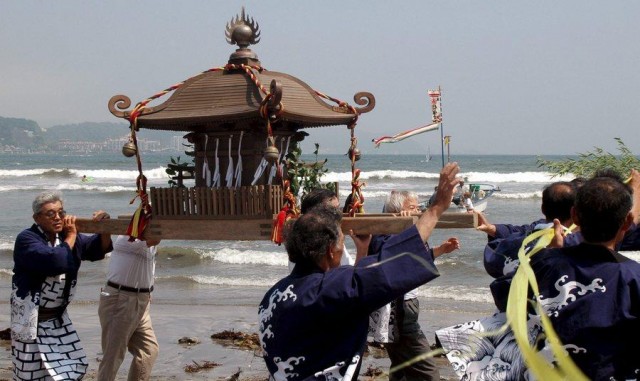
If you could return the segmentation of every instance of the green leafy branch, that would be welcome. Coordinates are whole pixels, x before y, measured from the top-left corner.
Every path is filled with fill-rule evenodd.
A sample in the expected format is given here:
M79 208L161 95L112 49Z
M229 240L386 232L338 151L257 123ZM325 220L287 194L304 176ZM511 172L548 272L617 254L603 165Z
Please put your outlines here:
M303 197L313 189L322 188L326 188L335 191L335 183L322 183L321 178L329 171L324 167L327 161L326 157L323 161L318 161L319 144L315 142L315 148L314 153L316 161L311 163L307 163L300 159L302 152L301 148L297 144L286 156L286 160L287 176L290 181L291 191L294 195L299 195Z
M538 157L537 162L538 168L545 168L552 173L553 177L571 174L577 177L583 177L588 178L594 175L598 171L604 169L609 169L613 170L623 178L628 177L632 168L640 169L640 161L628 148L620 138L614 138L618 146L619 155L614 155L596 146L594 150L586 153L579 154L578 158L570 158L559 161L547 160Z
M168 166L165 170L166 173L169 177L168 183L170 187L177 187L179 186L178 182L173 178L179 175L178 174L181 170L185 170L193 163L182 162L180 156L175 157L170 157L170 161L172 165Z

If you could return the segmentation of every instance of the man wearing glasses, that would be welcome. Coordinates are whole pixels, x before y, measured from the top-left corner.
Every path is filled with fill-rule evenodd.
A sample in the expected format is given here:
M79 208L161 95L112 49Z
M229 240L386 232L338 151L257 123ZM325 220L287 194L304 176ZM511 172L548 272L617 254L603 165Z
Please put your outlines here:
M84 377L88 363L77 334L65 309L74 295L81 260L100 260L113 249L110 234L82 235L77 233L75 216L66 214L60 192L45 192L38 195L32 203L34 224L20 233L15 241L11 303L12 356L15 380L38 380L53 379L76 380ZM105 211L93 212L93 221L110 218Z

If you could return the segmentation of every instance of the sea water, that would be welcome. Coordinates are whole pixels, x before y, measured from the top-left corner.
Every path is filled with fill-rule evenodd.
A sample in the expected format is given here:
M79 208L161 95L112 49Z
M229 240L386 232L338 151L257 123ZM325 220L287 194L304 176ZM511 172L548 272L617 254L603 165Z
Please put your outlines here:
M135 195L135 180L138 175L135 159L114 153L89 155L58 154L0 155L0 303L7 303L11 288L13 244L18 233L33 224L31 202L40 191L52 189L62 191L67 212L88 219L96 209L107 210L112 216L132 214L138 205L138 199L130 204ZM288 273L285 248L266 241L172 241L161 242L157 264L154 302L189 305L256 306L269 286ZM554 180L568 180L572 177L554 178L542 168L538 168L536 156L461 156L451 158L459 163L463 175L471 183L489 183L501 188L490 199L485 213L491 222L525 224L541 218L540 205L542 188ZM444 311L485 311L493 305L488 286L491 280L483 268L482 252L487 236L473 229L437 229L429 240L432 247L453 236L460 238L461 249L435 260L441 277L417 289L423 308ZM427 161L423 155L365 155L355 164L362 172L360 180L364 182L363 192L366 212L380 212L385 199L391 190L414 190L421 199L427 199L437 184L438 174L442 164L440 158ZM106 261L86 262L81 267L76 303L96 303L99 288L105 283ZM328 155L327 169L322 181L339 183L340 197L343 201L350 192L351 170L346 155ZM166 163L177 153L145 153L142 158L144 174L150 186L167 187ZM353 255L356 251L348 237L347 247ZM559 160L564 157L555 156L543 159ZM90 178L88 182L81 181L83 174ZM302 157L309 161L315 161L316 157Z

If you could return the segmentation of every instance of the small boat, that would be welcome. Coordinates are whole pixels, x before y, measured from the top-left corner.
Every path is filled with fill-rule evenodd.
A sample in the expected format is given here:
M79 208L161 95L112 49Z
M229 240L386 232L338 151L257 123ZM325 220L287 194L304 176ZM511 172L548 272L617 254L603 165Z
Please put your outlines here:
M469 191L471 194L471 199L473 206L473 210L479 212L483 212L487 209L488 200L495 192L500 191L500 188L495 186L495 185L483 183L471 183L469 186ZM454 195L454 197L448 212L459 212L463 213L468 211L467 210L460 195ZM426 210L429 204L429 200L419 203L420 210Z

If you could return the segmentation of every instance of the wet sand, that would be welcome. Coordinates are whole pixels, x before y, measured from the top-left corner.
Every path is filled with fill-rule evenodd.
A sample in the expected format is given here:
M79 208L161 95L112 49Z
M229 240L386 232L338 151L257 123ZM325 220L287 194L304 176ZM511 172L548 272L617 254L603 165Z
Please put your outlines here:
M209 337L214 333L229 330L251 333L258 332L257 308L253 306L229 306L156 304L152 303L151 317L160 346L160 353L152 373L152 380L227 380L240 370L239 380L267 380L268 374L263 360L257 351L247 350L224 346ZM70 315L79 334L89 361L89 369L85 380L95 380L100 356L100 327L97 314L97 303L72 303L70 307ZM428 305L428 300L424 300L421 307L420 323L431 343L435 329L475 319L481 316L457 312L437 311L426 309L422 306ZM389 361L386 357L377 357L384 352L375 351L374 355L365 356L359 380L388 380L385 375L370 378L362 375L370 367L388 371ZM11 363L10 342L4 340L0 345L0 380L11 380ZM439 363L442 380L457 380L446 358L436 358ZM185 366L196 363L202 364L206 361L221 364L215 368L203 370L197 373L188 373L184 371ZM118 380L125 380L131 358L128 354L119 372ZM199 338L200 343L195 345L178 344L178 339L186 336ZM9 318L8 314L0 314L0 330L9 326ZM8 304L4 303L3 309L8 312ZM487 314L492 311L487 307Z

